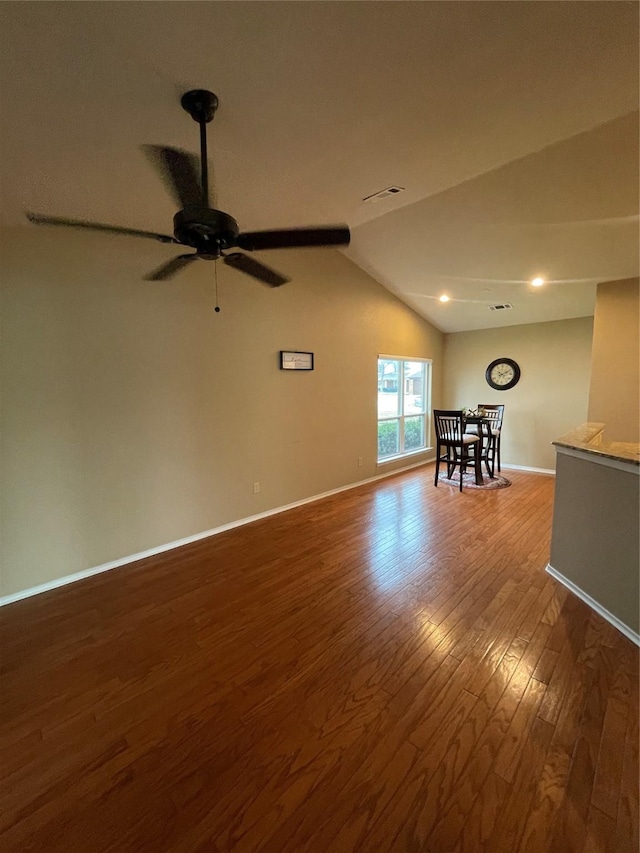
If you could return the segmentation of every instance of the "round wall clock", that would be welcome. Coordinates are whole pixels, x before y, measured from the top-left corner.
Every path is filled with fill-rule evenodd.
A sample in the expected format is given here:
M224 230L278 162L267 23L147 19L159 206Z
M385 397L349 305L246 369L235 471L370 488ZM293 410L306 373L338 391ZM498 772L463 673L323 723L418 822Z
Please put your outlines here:
M488 384L495 390L507 390L514 387L520 379L521 372L518 364L512 359L504 357L495 360L489 364L486 370L485 377Z

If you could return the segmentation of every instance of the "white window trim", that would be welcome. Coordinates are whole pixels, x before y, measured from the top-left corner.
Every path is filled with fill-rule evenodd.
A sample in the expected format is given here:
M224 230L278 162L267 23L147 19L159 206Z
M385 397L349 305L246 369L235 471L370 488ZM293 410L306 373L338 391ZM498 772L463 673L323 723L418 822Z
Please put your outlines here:
M407 459L414 456L419 456L434 450L433 446L426 446L417 450L413 450L400 454L386 457L377 461L376 466L379 467L389 463L396 462L403 459Z
M432 359L421 357L404 356L378 353L377 367L380 359L390 360L402 362L419 362L425 364L425 383L426 387L424 397L424 411L418 414L424 417L424 430L425 446L382 458L377 458L377 466L425 453L434 449L429 444L431 432L431 410L432 388ZM399 414L383 418L377 417L376 426L381 422L393 420L402 420L413 415ZM398 390L399 396L404 394L404 387Z

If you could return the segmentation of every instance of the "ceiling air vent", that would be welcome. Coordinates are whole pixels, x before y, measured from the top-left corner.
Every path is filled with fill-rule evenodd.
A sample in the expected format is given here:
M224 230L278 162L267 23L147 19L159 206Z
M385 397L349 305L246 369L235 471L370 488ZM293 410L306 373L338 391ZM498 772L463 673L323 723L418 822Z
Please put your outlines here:
M489 310L494 311L502 310L511 309L513 308L512 304L508 303L504 303L502 304L498 304L489 306Z
M397 186L391 186L364 198L363 201L369 203L378 201L389 198L402 192L405 188Z

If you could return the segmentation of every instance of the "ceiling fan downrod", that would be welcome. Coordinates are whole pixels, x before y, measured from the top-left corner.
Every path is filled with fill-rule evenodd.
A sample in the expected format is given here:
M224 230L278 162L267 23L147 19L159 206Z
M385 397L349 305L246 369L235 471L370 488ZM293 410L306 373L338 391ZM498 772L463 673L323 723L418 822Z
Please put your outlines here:
M212 121L219 103L216 95L208 90L198 89L186 92L181 98L181 107L200 125L201 179L204 205L209 208L208 160L207 155L207 145L206 124Z

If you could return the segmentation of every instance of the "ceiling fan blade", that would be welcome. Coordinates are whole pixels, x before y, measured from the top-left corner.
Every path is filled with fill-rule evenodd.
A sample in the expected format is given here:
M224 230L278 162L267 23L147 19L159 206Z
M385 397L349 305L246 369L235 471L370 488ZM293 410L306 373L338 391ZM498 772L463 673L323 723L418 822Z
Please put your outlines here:
M153 164L158 170L178 205L182 208L190 206L206 206L199 177L200 164L195 155L183 150L164 146L146 145L143 149Z
M278 287L288 282L289 280L273 270L250 257L241 253L235 252L224 256L224 263L232 267L257 279L263 283L271 287Z
M158 233L139 230L81 220L77 220L65 218L53 217L31 213L26 213L28 220L34 224L39 225L59 226L104 231L112 233L154 239L161 242L168 243L176 243L179 242L170 236Z
M193 254L177 256L159 267L148 275L144 276L144 280L149 281L164 281L172 278L186 266L199 257L197 253Z
M305 228L251 232L243 233L238 236L236 243L240 248L250 251L284 248L348 245L350 241L350 232L348 226L335 226L333 227Z

